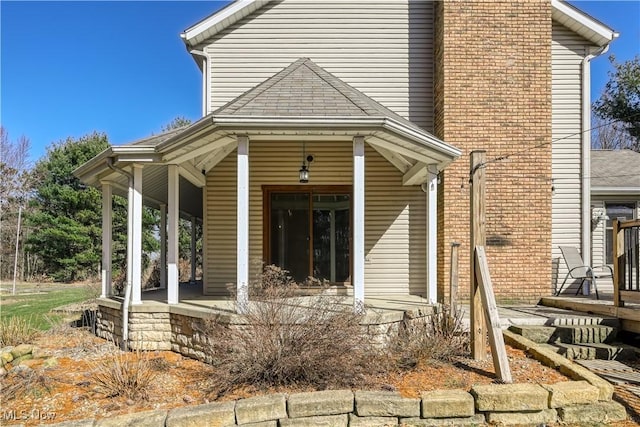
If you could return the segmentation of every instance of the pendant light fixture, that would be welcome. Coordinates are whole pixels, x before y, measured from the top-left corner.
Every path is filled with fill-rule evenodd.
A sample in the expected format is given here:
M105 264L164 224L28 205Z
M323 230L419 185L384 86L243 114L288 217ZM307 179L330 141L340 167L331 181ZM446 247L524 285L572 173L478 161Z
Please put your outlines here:
M308 183L309 179L309 170L308 166L313 160L313 155L306 155L306 146L304 141L303 143L303 156L302 165L299 171L299 183Z

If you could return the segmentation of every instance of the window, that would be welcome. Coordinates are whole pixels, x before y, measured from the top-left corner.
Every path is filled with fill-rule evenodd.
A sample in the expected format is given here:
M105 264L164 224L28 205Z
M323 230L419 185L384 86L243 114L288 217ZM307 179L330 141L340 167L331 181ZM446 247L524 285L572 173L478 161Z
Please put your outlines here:
M606 264L613 264L613 220L615 219L626 220L633 219L636 207L634 203L605 203L606 210L606 214L609 219L606 220L605 236L606 240L605 246L606 254Z

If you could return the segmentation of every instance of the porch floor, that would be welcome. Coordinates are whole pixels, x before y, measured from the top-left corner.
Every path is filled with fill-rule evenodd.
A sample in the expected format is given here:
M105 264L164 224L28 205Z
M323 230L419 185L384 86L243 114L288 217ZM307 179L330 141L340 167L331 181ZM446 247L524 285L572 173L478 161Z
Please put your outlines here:
M512 325L551 325L556 318L595 318L605 316L616 317L610 294L601 294L601 300L597 300L593 297L545 297L541 299L541 305L499 305L498 312L502 328L505 329ZM167 289L156 289L143 292L143 304L132 307L133 311L144 312L155 312L178 311L184 314L200 315L217 312L232 315L236 313L235 301L225 296L214 296L202 295L201 283L194 284L182 283L179 290L180 302L170 307L167 303ZM427 299L414 295L366 295L365 302L370 319L365 319L364 323L384 321L398 321L404 318L427 314L434 309ZM468 330L469 324L469 304L461 304L463 326ZM353 307L353 296L338 296L335 303L347 307ZM121 305L122 298L112 297L101 300L108 305L114 304ZM640 306L632 308L627 306L627 310L633 310L640 315ZM303 300L313 298L314 296L303 297Z

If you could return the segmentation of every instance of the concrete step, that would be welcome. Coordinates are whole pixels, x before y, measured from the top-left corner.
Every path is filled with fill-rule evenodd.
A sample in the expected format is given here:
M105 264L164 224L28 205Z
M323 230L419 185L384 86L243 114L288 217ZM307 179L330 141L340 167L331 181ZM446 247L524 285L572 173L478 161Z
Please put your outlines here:
M571 360L592 360L596 359L596 349L592 347L582 345L561 343L556 343L552 345L558 349L558 353Z
M574 311L538 305L539 306L517 306L507 307L501 306L499 310L501 319L506 319L510 322L509 325L528 325L551 326L578 325L603 325L615 327L620 327L620 322L619 318L602 315L576 312Z
M557 349L556 352L571 360L593 360L597 359L604 360L630 360L635 358L635 348L621 343L607 344L600 343L588 344L578 344L556 343L550 345Z
M512 331L528 339L537 343L555 343L559 342L569 344L609 343L613 341L617 335L617 329L613 327L604 325L575 325L553 326L514 326L508 328Z
M526 338L534 342L543 344L546 343L551 343L555 341L554 336L556 332L556 327L551 326L525 325L521 326L515 325L509 327L509 330Z
M572 344L609 343L614 341L617 335L618 329L613 327L602 325L568 325L564 326L557 326L554 334L551 339L561 343Z

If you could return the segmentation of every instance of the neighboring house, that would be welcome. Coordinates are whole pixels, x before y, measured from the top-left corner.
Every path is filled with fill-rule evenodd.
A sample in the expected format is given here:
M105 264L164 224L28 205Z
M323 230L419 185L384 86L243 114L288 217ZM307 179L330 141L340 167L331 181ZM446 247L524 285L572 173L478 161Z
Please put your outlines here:
M301 281L308 275L353 287L356 305L371 295L420 295L431 301L441 300L448 294L450 242L461 242L460 278L469 275L469 151L483 149L487 155L487 254L498 300L533 301L552 292L552 258L558 258L558 244L573 244L589 250L591 213L589 199L589 60L605 51L617 33L570 5L559 1L495 2L351 1L239 0L189 28L181 36L203 75L203 118L184 130L109 149L75 171L85 183L102 187L105 200L130 188L130 273L134 304L140 302L140 239L142 202L160 209L168 223L167 277L168 303L177 303L177 219L180 214L203 219L203 294L229 295L231 282L240 302L246 301L246 285L257 270L253 260L282 265ZM110 203L104 203L103 295L110 294ZM468 294L468 286L460 285L461 295Z
M640 218L640 153L629 150L591 150L591 196L592 218L592 265L613 265L612 236L613 219L633 219ZM611 286L610 280L606 285Z

